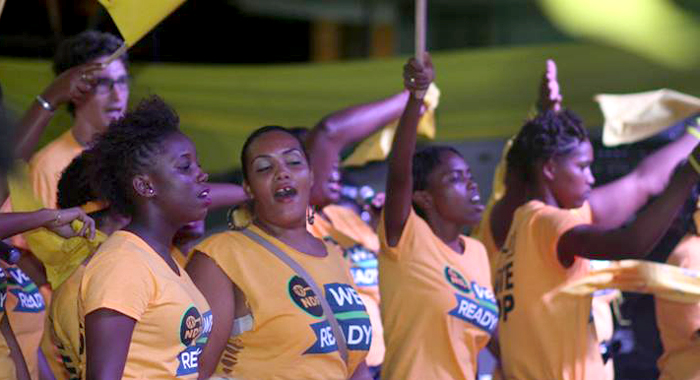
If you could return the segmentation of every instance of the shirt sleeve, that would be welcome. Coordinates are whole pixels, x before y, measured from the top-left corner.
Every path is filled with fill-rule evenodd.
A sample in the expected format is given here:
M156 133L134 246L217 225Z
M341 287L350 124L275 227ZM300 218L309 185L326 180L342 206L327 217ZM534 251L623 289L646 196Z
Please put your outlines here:
M579 225L590 223L587 219L585 213L580 212L580 209L574 210L568 210L549 207L540 213L534 222L532 227L537 241L538 247L537 251L544 255L544 261L549 262L557 268L564 269L558 257L558 241L566 232Z
M139 321L149 305L156 296L156 278L144 261L136 256L117 251L105 251L98 254L114 256L96 262L87 268L81 284L81 296L85 315L101 308L105 308L113 310Z
M380 242L380 246L381 254L393 260L404 259L412 250L415 240L417 219L420 218L411 207L409 214L406 221L401 235L397 244L393 247L389 246L387 240L384 226L385 224L384 220L385 216L384 211L382 211L377 232Z

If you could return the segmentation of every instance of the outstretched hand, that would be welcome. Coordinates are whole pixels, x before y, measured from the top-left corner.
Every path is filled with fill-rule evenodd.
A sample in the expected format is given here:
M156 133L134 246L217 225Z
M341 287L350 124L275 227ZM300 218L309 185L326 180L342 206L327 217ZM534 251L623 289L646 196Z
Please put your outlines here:
M76 104L81 103L91 92L94 86L95 72L103 69L102 63L88 63L73 67L65 71L56 77L52 83L46 88L42 96L46 100L55 108L69 102Z
M404 70L403 75L405 88L416 98L422 98L430 85L435 79L434 69L430 55L426 52L422 63L417 61L415 58L411 58L404 66Z
M93 239L95 238L95 221L90 217L79 207L69 208L70 209L55 210L55 218L44 226L64 238L69 238L77 236ZM75 231L70 224L75 220L79 220L83 223L82 227L79 231Z
M539 97L537 106L540 112L551 110L557 112L561 111L561 105L563 98L560 92L560 86L557 77L557 66L553 59L548 59L546 65L546 70L542 78Z

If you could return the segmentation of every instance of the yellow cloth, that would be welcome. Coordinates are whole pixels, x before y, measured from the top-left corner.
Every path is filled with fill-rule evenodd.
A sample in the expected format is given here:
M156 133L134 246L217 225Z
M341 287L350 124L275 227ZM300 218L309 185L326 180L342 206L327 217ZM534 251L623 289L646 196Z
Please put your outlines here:
M317 214L314 224L306 227L316 238L337 243L348 263L358 292L368 313L372 327L372 341L366 361L369 366L380 366L384 357L385 349L379 304L380 300L378 280L377 255L379 244L376 233L351 209L336 205L327 205L322 212L329 218L330 223Z
M33 155L29 162L30 178L34 195L40 200L43 207L52 208L56 208L57 196L57 185L63 171L70 163L73 159L79 155L85 149L75 139L70 128L58 138L50 143Z
M80 367L80 333L78 309L78 297L80 284L86 267L80 264L67 280L62 283L53 293L53 299L50 305L48 321L45 334L50 337L50 341L58 350L59 357L54 355L44 347L44 354L52 369L57 380L62 379L76 380L81 378ZM60 367L60 372L54 369Z
M100 308L111 309L136 320L122 378L178 378L196 379L198 374L197 360L211 332L212 316L208 303L184 270L178 265L179 275L175 273L160 255L138 236L120 229L112 234L101 246L87 265L80 285L78 305L81 328L84 324L86 315ZM81 356L81 371L85 370L85 352Z
M348 343L349 360L347 366L339 355L329 324L323 317L323 310L315 295L302 278L274 255L239 232L227 231L209 237L195 248L212 258L245 295L253 317L253 328L231 337L216 371L218 376L246 379L288 378L293 379L346 379L354 372L358 364L364 360L371 343L371 326L362 301L353 287L353 282L346 263L337 247L331 243L326 243L327 257L315 257L297 251L267 234L252 224L250 229L274 244L302 266L325 292L325 296L341 326Z
M0 270L5 271L7 282L5 305L6 314L18 344L22 351L23 356L32 379L38 379L39 373L38 352L43 332L46 312L44 299L35 283L19 268L15 265L10 265L0 259Z
M193 251L190 251L187 255L183 254L181 250L178 248L173 246L171 250L171 254L173 258L180 266L184 268L187 264L188 261L191 256Z
M165 0L144 2L139 0L99 0L109 13L128 46L132 46L155 27L159 23L182 4L185 0Z
M577 257L571 267L565 269L558 260L557 247L558 240L565 232L578 225L591 222L590 208L575 210L564 210L535 201L530 201L516 210L510 232L501 252L496 257L496 270L493 274L495 291L501 307L501 320L499 326L499 339L504 378L531 379L604 379L605 373L594 326L591 320L591 296L572 296L561 292L561 287L587 274L589 270L589 260Z
M14 363L10 355L10 350L4 335L0 332L0 380L15 380L16 376ZM0 269L0 320L5 317L5 305L7 286L7 277L4 271Z
M659 379L667 380L688 379L700 379L700 363L698 359L700 352L700 338L697 333L700 328L700 300L693 303L682 303L665 300L656 296L656 312L657 324L664 349L664 353L658 361L658 366L661 374ZM700 237L696 235L687 235L677 246L668 258L667 263L687 270L700 271Z
M53 289L58 288L63 281L70 276L77 267L81 265L86 258L108 237L97 229L95 239L91 241L80 237L66 239L43 228L39 228L23 234L31 251L45 266L48 281ZM27 165L17 161L14 172L8 177L8 183L13 212L26 212L38 210L44 206L33 196L27 174ZM77 221L73 223L73 228L80 228L82 224Z
M628 292L647 293L666 300L685 303L691 303L700 302L700 273L693 270L689 270L670 265L637 260L623 260L618 262L616 266L590 272L587 276L582 277L566 285L561 291L574 295L585 295L590 294L597 290L613 288Z
M388 247L384 230L384 214L380 220L378 233L381 245L379 260L381 304L387 350L382 368L382 377L386 379L475 379L478 353L488 342L497 325L498 309L493 295L487 255L481 243L465 236L460 237L465 247L463 254L456 253L439 239L424 220L411 210L398 243L395 247Z
M700 99L696 97L666 89L645 92L620 95L602 94L596 95L595 100L598 102L605 119L603 131L603 143L608 146L632 143L646 139L666 129L680 120L687 118L700 111Z
M398 120L377 131L358 145L350 156L343 161L343 166L363 166L370 162L383 160L387 158L390 151L394 135L398 126ZM440 91L434 83L431 84L423 100L426 110L420 119L417 128L418 134L426 137L430 139L434 139L436 134L435 117L435 111L439 103Z

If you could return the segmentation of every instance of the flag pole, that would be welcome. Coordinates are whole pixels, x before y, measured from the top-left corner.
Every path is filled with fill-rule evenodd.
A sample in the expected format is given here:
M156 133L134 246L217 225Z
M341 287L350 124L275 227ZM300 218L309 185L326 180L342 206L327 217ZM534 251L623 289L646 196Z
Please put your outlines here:
M129 47L126 42L122 42L124 43L113 53L102 63L102 66L105 67L118 58L127 51Z
M424 55L426 50L426 46L427 4L427 0L415 0L415 59L422 64L424 63ZM420 92L422 93L416 94L420 97L425 96L425 91Z

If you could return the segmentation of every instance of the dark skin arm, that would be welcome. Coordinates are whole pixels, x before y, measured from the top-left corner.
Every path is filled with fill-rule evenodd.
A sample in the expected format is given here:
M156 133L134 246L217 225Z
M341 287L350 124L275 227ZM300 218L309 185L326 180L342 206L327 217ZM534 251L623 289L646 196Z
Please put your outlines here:
M20 348L17 342L8 320L7 316L4 313L0 319L0 330L10 350L10 356L14 363L16 375L18 380L30 380L30 375Z
M85 319L86 359L86 379L117 380L122 378L123 373L132 336L136 321L129 317L116 311L104 308L100 308L86 315Z
M396 246L401 236L412 205L413 180L412 175L412 159L415 149L417 134L417 126L420 116L420 111L422 104L422 98L417 98L415 94L426 90L434 78L430 57L426 54L425 67L419 63L415 59L411 59L404 67L404 85L411 93L400 120L394 139L388 161L389 166L386 187L385 213L384 219L387 242L391 246Z
M79 103L92 91L93 72L102 68L100 63L90 63L74 67L62 73L42 92L41 96L55 108L71 101L75 104ZM18 134L14 153L16 158L28 161L35 150L42 133L55 113L45 109L35 100L23 116L18 127Z
M246 201L248 197L242 186L234 184L224 183L209 183L206 185L210 187L210 195L212 202L209 208L214 209L222 207L227 207L236 205Z
M343 149L354 143L361 141L400 116L408 96L407 90L379 101L350 107L333 113L323 118L310 132L305 143L310 155L310 163L314 173L314 178L319 179L312 189L311 201L315 206L323 202L324 198L323 179L328 179L338 160L339 155Z
M235 317L236 302L235 297L234 285L220 267L211 259L203 253L195 251L185 269L197 287L209 303L214 321L211 332L206 345L202 353L199 357L199 379L208 379L214 372L227 343Z
M697 182L699 177L690 164L686 163L675 173L668 188L630 224L624 227L615 229L607 229L598 225L580 225L566 232L560 239L558 243L558 252L560 261L566 268L572 264L575 256L593 259L608 260L636 259L645 257L658 242L670 226L673 220L686 200L692 188ZM700 152L697 148L693 155L700 156Z
M66 238L77 236L87 237L93 239L95 235L95 229L94 220L86 215L84 211L78 207L62 210L42 209L34 212L0 213L0 239L4 239L27 231L41 227L45 227ZM75 232L69 224L76 219L83 222L83 226L80 231Z
M356 368L352 376L348 379L353 380L371 380L372 378L370 374L369 369L365 362L363 360Z
M594 224L602 228L615 228L620 226L652 198L660 193L665 189L676 166L691 153L698 143L698 139L687 133L677 140L668 144L645 158L631 173L617 180L603 186L595 188L591 193L589 200L593 215Z

